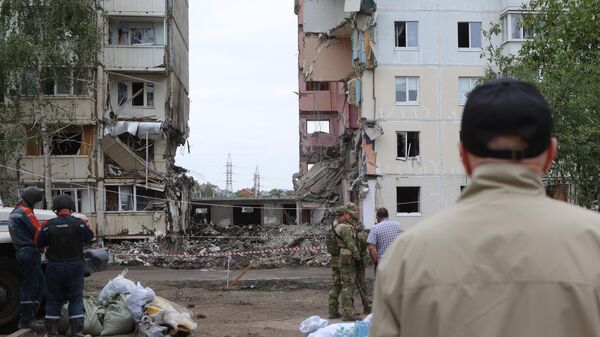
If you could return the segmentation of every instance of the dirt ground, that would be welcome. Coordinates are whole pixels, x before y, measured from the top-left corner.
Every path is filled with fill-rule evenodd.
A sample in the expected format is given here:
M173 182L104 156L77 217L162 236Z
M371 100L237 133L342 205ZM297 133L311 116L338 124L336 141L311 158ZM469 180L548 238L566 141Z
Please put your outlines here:
M198 280L194 282L190 280L203 274L180 271L171 271L163 269L150 270L144 269L130 271L128 275L133 280L140 277L145 286L150 286L156 294L173 301L191 310L198 325L196 336L219 337L273 337L302 336L299 331L299 324L309 316L316 315L327 318L327 294L329 283L328 268L315 269L305 268L293 269L281 274L266 270L262 271L258 270L233 289L225 289L223 283ZM101 274L86 283L86 295L97 295L105 281L119 272L115 270L110 273ZM164 272L172 272L172 279L168 281L162 278ZM355 299L357 312L362 309L358 295ZM293 275L306 275L311 274L309 278ZM260 279L263 275L266 279Z

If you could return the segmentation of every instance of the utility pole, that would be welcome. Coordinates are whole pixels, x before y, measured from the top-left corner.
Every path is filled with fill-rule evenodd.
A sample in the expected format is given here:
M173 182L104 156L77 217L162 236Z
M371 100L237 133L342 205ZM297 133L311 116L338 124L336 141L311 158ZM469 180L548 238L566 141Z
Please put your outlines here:
M260 177L259 168L257 164L256 169L254 175L254 180L253 178L254 184L254 196L257 197L260 190Z
M232 166L232 160L231 155L229 152L226 168L226 193L227 191L230 195L233 191L232 190L232 177L233 173Z

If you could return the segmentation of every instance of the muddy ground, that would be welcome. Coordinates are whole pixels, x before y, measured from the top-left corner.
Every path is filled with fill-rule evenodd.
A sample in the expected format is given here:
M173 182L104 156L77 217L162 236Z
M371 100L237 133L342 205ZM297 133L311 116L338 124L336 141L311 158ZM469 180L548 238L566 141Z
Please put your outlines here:
M226 289L222 281L190 281L195 276L183 271L172 271L173 279L168 281L162 278L156 277L157 273L166 271L161 269L151 270L133 270L128 274L134 281L136 276L145 278L145 285L150 286L159 295L190 309L198 326L197 336L224 337L273 337L302 336L298 329L300 322L312 315L327 316L327 294L329 285L328 268L306 268L290 269L290 271L279 279L246 279L232 289ZM105 273L86 282L86 295L97 295L110 273ZM362 310L358 296L355 300L357 313ZM259 269L248 278L257 278L262 274ZM296 277L296 275L311 275L307 277ZM112 274L117 274L117 270L113 270Z

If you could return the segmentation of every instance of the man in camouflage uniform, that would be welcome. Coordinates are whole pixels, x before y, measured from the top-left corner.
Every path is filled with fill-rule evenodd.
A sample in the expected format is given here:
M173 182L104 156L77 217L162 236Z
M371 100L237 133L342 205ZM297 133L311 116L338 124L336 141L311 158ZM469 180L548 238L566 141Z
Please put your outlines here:
M360 222L358 216L358 208L354 203L348 202L346 206L350 212L350 221L353 223L356 235L356 241L361 257L360 261L356 261L356 278L355 283L360 296L363 308L363 312L366 316L371 313L371 307L372 301L368 293L368 288L366 278L366 268L369 259L367 239L368 237L368 230Z
M339 250L339 272L341 283L340 299L342 310L342 320L347 321L353 321L357 319L353 313L353 294L355 279L355 272L356 262L362 258L356 244L356 240L354 227L350 219L350 213L346 205L337 209L339 215L333 231ZM330 293L330 299L335 296L335 293Z
M339 311L339 296L342 289L341 281L339 256L340 248L337 243L336 237L333 231L337 225L338 221L338 217L343 215L336 211L336 217L327 231L326 236L326 242L327 250L331 257L332 281L329 290L328 301L329 319L341 318Z

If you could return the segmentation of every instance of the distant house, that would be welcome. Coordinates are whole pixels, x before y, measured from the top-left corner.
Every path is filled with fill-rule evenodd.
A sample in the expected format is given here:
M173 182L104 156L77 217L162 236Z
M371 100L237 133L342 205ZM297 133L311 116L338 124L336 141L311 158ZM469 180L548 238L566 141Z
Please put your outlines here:
M250 197L254 196L254 192L250 189L244 188L237 192L236 195L239 197Z

